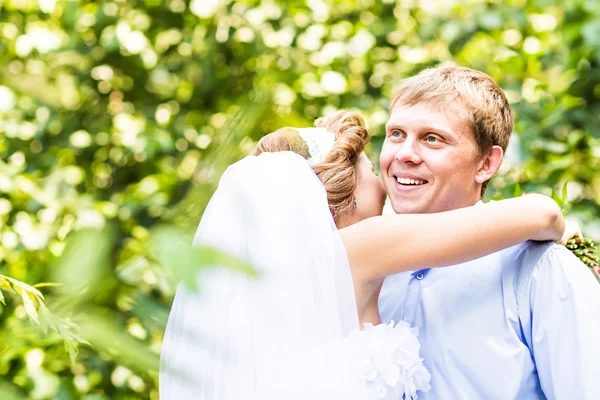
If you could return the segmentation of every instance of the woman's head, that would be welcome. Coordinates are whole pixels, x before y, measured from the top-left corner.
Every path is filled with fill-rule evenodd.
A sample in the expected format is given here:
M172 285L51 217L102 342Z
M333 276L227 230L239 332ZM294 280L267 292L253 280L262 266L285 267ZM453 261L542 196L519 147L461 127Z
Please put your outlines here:
M369 217L381 214L385 195L382 184L373 172L373 166L364 153L364 148L370 138L363 119L359 114L346 110L341 110L328 116L318 119L314 126L323 128L334 134L336 139L331 149L322 161L312 166L314 171L326 189L330 211L338 227L343 227ZM298 131L293 128L282 128L263 137L252 154L257 155L264 152L293 151L307 159L311 157L307 144L301 137Z

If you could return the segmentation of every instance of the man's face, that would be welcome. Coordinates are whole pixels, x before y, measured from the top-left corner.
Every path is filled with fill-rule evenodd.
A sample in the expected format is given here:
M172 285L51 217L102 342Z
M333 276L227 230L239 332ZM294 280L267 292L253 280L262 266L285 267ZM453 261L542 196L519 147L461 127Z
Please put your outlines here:
M390 118L386 125L386 136L380 156L380 167L384 186L396 213L427 213L440 212L470 206L480 199L481 184L476 181L475 177L481 165L481 159L478 155L477 146L471 129L452 108L445 111L428 104L420 104L410 107L406 107L399 104L392 110Z

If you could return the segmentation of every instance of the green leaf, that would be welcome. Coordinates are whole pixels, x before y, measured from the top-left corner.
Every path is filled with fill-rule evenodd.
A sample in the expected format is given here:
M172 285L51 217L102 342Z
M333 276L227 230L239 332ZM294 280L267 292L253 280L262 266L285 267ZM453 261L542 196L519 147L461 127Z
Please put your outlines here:
M551 193L550 197L556 201L559 206L561 206L561 202L557 195L556 190L553 186L551 189Z
M36 288L47 287L60 287L65 286L61 283L47 282L42 282L40 283L35 284L32 286Z
M567 188L568 186L569 180L565 181L562 188L561 195L562 204L563 208L566 208L568 200Z
M58 331L55 321L56 317L50 312L44 303L40 303L39 309L38 311L40 315L40 322L41 320L45 321L43 323L46 328L50 327L49 328L55 331ZM44 329L44 327L41 328Z
M1 289L0 292L0 302L4 305L6 306L4 295Z
M22 290L21 295L25 309L30 318L34 321L39 325L39 321L38 314L32 299L29 297L30 295L27 291L23 291Z
M76 359L78 354L78 348L73 342L69 340L65 340L64 343L65 348L69 356L70 361L72 365L76 363Z
M2 277L12 283L13 286L18 288L26 292L32 293L42 299L44 298L43 294L38 290L32 286L29 285L21 281L15 279L8 276L2 276Z
M256 275L256 271L249 265L231 256L217 250L205 247L196 247L192 246L192 238L180 229L162 226L154 229L151 235L151 242L153 246L153 252L162 267L171 272L179 280L183 281L190 289L197 290L197 274L200 269L210 267L223 267L232 269L252 276Z
M123 330L122 325L118 323L117 315L108 310L104 310L97 307L92 307L86 314L81 316L80 325L83 333L90 341L95 349L110 354L123 365L127 365L140 371L158 371L159 365L159 357L156 353L149 351L146 343L135 338Z
M515 186L513 193L513 197L518 197L522 195L522 190L520 185L518 181L517 183L516 181Z
M76 290L83 297L89 298L95 294L97 289L101 286L99 282L109 273L108 262L110 259L110 253L112 249L114 233L111 227L106 227L102 230L92 229L85 229L72 233L68 238L63 254L58 261L53 276L53 280L59 282L72 290ZM82 290L85 286L88 290L84 292Z
M6 380L0 381L0 399L5 400L21 400L24 398L23 393L18 386L14 384L9 380L5 379Z
M220 266L241 272L250 276L257 276L258 272L248 264L228 254L209 247L198 247L193 250L205 265L216 266Z
M9 290L13 290L11 285L7 278L7 276L0 274L0 289Z
M42 331L47 335L48 331L48 325L47 314L41 306L38 312L39 318L39 325Z

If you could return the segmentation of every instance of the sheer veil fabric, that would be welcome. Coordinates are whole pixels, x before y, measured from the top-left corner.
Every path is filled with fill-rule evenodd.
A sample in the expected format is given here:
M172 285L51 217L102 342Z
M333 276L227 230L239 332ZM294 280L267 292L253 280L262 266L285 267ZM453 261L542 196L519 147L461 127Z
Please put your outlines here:
M359 330L353 285L345 249L329 211L325 189L303 157L289 151L247 157L229 167L223 176L203 216L194 240L195 244L213 246L249 263L259 272L257 278L223 268L209 268L197 276L199 290L194 292L180 285L170 314L161 355L160 399L241 400L367 399L363 367L355 367L353 348L346 340L351 332Z

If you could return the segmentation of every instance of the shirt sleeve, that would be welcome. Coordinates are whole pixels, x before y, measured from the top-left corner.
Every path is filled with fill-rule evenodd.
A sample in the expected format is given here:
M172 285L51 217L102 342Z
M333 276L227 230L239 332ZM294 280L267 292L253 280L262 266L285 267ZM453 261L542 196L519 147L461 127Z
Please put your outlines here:
M590 270L568 250L561 246L552 246L541 258L533 268L529 288L529 301L531 317L531 338L530 349L535 360L542 389L548 399L600 399L600 286Z

